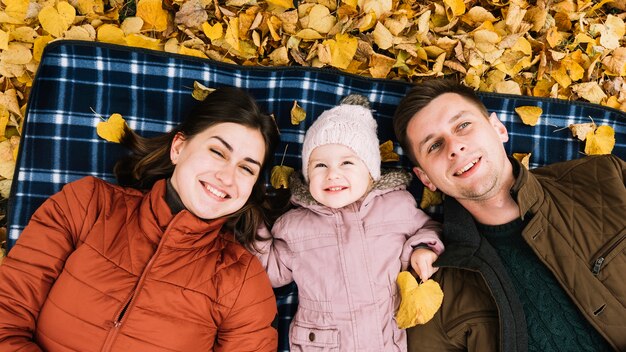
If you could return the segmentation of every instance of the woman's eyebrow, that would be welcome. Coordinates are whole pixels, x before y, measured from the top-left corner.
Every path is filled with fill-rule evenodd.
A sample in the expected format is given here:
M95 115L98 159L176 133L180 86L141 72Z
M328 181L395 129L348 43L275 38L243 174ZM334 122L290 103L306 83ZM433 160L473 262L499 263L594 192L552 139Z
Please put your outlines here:
M213 136L210 138L214 138L221 142L224 146L226 148L231 152L234 150L232 146L227 142L225 140L218 136ZM249 157L245 157L244 160L251 163L258 165L260 167L262 166L260 162L254 159Z

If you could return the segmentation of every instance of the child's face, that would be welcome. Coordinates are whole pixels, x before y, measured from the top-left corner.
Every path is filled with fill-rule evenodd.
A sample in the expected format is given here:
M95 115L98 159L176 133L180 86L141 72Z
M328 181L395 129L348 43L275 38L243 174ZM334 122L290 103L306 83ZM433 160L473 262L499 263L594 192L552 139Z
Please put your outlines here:
M349 148L343 145L335 144L328 144L316 148L312 151L308 164L309 190L315 200L324 205L333 208L340 208L355 202L364 196L370 189L372 182L369 171L361 159Z

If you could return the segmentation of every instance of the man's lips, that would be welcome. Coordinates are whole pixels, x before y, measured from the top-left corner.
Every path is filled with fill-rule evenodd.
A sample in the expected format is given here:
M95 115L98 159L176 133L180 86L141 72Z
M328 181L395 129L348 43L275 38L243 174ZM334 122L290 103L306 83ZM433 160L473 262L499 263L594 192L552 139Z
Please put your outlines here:
M464 165L454 173L454 176L461 176L466 174L474 169L476 165L480 162L481 158L479 158L472 160Z

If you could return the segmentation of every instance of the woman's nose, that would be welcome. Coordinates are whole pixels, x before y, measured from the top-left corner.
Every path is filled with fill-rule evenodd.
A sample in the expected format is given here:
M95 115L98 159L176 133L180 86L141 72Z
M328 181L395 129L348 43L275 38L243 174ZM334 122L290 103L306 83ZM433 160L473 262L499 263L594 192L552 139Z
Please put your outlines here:
M220 170L216 173L216 177L225 185L231 185L233 182L235 170L235 167L225 166Z

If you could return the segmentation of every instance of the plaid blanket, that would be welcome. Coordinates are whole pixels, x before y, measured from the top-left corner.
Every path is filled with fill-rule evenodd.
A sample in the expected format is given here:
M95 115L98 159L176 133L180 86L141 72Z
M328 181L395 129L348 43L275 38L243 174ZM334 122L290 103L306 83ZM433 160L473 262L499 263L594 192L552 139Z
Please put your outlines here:
M410 86L407 82L369 79L332 70L300 67L244 67L185 56L98 43L73 41L56 41L47 46L34 82L28 106L14 180L8 217L9 249L13 244L37 207L48 197L58 191L64 184L87 175L92 175L114 182L111 171L114 163L125 151L121 146L106 142L96 135L96 123L114 113L121 113L132 128L145 137L169 130L195 104L191 94L195 80L208 87L235 86L247 89L267 112L273 113L281 131L281 142L273 162L280 162L285 145L289 145L284 163L299 170L301 145L305 130L321 112L333 106L344 96L353 92L368 96L379 126L380 141L394 140L391 118L397 104ZM510 141L506 144L507 152L532 152L531 167L580 157L585 146L573 138L566 127L570 124L593 121L615 128L617 142L613 153L626 159L626 114L613 109L585 103L516 96L479 93L490 112L496 112L510 132ZM279 330L281 337L280 350L288 350L287 333L289 324L297 306L296 288L293 284L276 290L280 315ZM544 112L536 127L524 125L513 111L516 106L540 106ZM290 112L295 100L306 112L306 120L297 126L290 123ZM386 165L392 167L406 167L410 163L403 157L400 162ZM396 151L402 155L402 151L396 144Z

